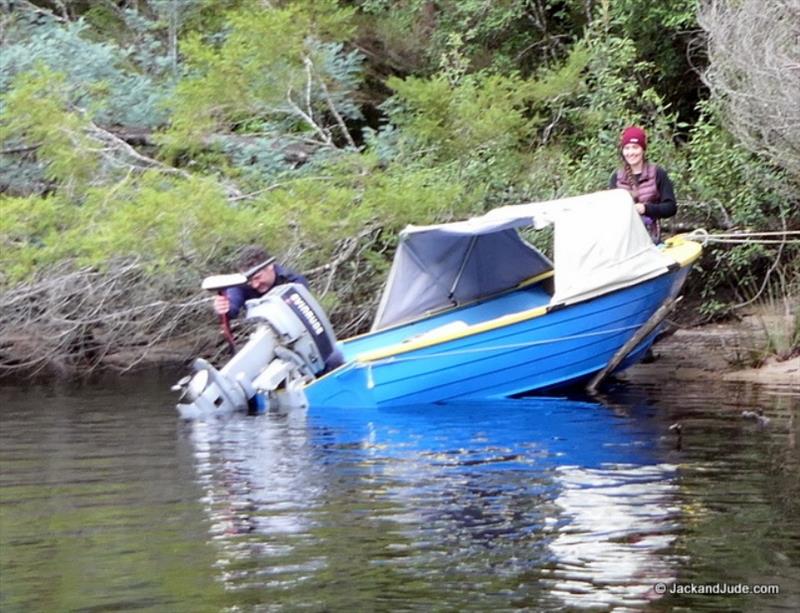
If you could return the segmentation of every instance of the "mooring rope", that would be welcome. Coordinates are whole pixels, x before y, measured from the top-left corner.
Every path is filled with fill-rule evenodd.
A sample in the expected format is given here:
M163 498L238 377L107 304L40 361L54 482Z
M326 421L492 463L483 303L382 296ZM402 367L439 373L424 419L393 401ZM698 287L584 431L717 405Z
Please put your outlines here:
M746 232L710 233L706 230L701 228L693 231L687 235L687 238L700 242L705 246L710 243L725 244L800 244L800 230L757 232ZM782 239L770 237L785 237ZM785 238L794 236L798 238Z

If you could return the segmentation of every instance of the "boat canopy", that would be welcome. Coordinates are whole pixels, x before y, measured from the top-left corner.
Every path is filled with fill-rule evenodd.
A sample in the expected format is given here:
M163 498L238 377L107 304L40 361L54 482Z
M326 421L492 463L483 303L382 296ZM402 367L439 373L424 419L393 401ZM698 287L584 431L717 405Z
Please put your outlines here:
M555 291L551 303L574 303L663 274L674 261L653 244L626 190L617 189L557 200L501 207L475 218L452 223L426 226L409 226L400 233L400 240L373 326L375 330L417 318L429 312L487 297L512 288L529 279L553 268L553 262L519 235L518 228L554 226Z

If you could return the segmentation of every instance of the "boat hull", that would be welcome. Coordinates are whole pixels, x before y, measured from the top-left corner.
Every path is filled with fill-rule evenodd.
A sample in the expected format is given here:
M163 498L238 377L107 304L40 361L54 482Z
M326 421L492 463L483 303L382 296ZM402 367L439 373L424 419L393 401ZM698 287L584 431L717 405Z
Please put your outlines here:
M501 398L573 385L587 379L604 368L616 353L667 299L676 297L689 271L689 266L682 266L644 282L566 306L549 307L546 313L527 318L523 316L505 325L495 326L474 334L460 335L408 351L402 351L375 359L360 359L357 354L343 366L307 386L306 393L311 406L333 406L343 408L398 406L459 400ZM641 341L616 369L621 370L640 360L658 333L657 328ZM364 345L373 337L380 344L381 332L357 341ZM492 312L492 300L484 302L487 312ZM402 334L402 328L392 331L395 338Z

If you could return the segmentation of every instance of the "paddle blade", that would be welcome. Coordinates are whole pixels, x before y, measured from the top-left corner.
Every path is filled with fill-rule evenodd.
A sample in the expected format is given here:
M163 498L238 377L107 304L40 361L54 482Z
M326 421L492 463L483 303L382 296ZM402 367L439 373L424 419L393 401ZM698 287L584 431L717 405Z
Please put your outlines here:
M213 291L219 291L231 287L246 284L247 282L247 277L242 274L237 273L231 274L213 275L205 278L202 282L201 287L206 290Z

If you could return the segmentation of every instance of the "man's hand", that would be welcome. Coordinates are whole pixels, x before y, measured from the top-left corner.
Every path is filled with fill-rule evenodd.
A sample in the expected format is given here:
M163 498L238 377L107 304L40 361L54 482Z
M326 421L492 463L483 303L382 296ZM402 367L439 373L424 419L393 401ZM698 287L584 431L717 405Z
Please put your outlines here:
M217 314L222 315L227 315L230 309L230 302L227 296L223 294L220 294L214 297L214 309Z

